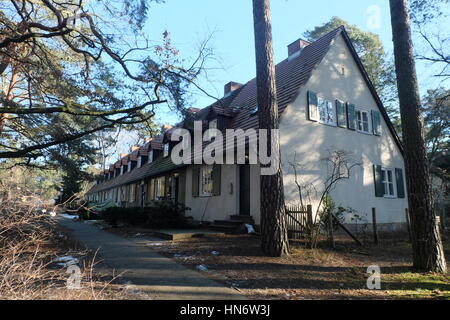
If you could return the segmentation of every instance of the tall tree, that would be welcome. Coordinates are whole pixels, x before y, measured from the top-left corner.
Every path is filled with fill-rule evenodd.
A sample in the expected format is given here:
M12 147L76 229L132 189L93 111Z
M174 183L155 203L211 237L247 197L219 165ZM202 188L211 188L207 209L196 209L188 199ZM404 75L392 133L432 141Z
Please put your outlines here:
M272 144L272 135L276 134L271 130L279 128L279 120L277 96L275 70L273 54L270 0L253 0L254 33L255 37L256 65L257 93L257 101L259 113L259 128L268 130L269 136L267 144L267 149L274 153L276 157L280 158L280 152L278 139ZM280 166L274 175L261 175L260 197L261 205L261 248L265 255L278 257L284 256L289 254L289 246L285 218L285 208L283 182L281 168Z
M408 187L408 199L411 216L412 230L413 263L414 267L421 270L444 273L446 272L446 262L435 212L433 206L428 161L419 91L415 65L413 45L411 36L410 17L409 13L408 0L390 0L391 19L398 89L405 155L406 172Z

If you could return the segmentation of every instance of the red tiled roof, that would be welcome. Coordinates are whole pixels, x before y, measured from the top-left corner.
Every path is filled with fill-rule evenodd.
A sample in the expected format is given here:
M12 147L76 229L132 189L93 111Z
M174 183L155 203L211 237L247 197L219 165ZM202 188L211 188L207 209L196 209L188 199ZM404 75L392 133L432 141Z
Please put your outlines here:
M147 156L148 154L148 150L150 146L150 142L146 142L144 145L139 148L139 152L138 150L140 156Z
M137 161L137 158L139 150L136 150L132 152L129 156L130 161Z

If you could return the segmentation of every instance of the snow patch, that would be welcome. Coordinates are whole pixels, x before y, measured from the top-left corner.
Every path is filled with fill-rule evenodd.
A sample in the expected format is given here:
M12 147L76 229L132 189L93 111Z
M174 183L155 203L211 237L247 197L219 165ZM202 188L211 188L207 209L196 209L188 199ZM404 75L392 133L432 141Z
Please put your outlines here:
M196 268L201 271L206 271L204 272L208 271L208 270L207 266L206 266L202 264L201 265L197 265Z
M60 267L67 267L73 265L75 265L79 263L79 259L71 256L61 256L63 257L58 257L52 260L52 262L56 262L56 265Z
M71 219L78 219L78 215L61 214L60 214L60 216L64 217L62 218Z
M247 231L249 234L256 233L254 228L253 226L249 224L245 224L245 226L247 229Z

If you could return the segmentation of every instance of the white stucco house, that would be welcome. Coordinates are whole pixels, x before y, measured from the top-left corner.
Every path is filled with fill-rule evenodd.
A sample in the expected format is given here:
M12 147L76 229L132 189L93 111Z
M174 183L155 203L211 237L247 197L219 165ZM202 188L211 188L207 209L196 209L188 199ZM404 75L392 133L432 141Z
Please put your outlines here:
M404 173L404 162L401 143L377 94L345 30L342 26L312 43L298 40L289 45L287 58L276 65L277 86L280 118L280 142L286 204L297 204L299 197L295 177L291 164L293 156L300 165L297 174L305 186L311 187L319 193L329 175L330 168L324 158L334 151L344 151L359 163L351 172L349 178L339 182L331 192L331 196L336 205L353 208L365 222L371 222L371 209L376 208L378 225L394 229L406 222L407 194ZM187 214L199 221L210 221L234 219L252 220L258 225L260 218L260 166L256 164L175 165L171 160L170 153L176 143L170 141L171 128L165 128L164 132L133 151L111 166L86 195L90 201L112 200L123 206L146 206L155 200L164 198L183 203L191 209ZM230 82L225 87L224 97L212 105L202 109L190 109L193 119L203 121L204 128L217 128L221 130L258 128L256 93L256 80L252 79L245 84ZM317 209L318 196L311 193L306 203ZM189 127L189 121L184 121L179 126ZM347 217L347 222L352 223L351 217Z

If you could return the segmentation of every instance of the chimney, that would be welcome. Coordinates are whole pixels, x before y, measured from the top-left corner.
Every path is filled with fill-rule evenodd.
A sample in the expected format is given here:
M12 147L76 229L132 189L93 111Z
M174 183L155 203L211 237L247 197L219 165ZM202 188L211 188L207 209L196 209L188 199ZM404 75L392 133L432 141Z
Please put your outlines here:
M120 153L121 154L119 155L121 160L123 158L129 155L126 153Z
M288 45L288 57L289 61L291 59L299 56L302 50L310 44L311 43L307 41L302 39L299 39L295 41Z
M239 83L230 81L232 82L227 83L224 87L224 95L225 97L229 95L234 91L242 87L243 85Z
M141 148L138 146L132 146L131 150L132 150L133 153L135 151Z

